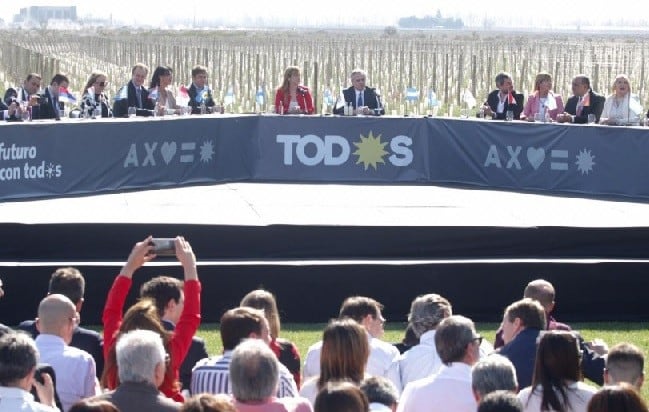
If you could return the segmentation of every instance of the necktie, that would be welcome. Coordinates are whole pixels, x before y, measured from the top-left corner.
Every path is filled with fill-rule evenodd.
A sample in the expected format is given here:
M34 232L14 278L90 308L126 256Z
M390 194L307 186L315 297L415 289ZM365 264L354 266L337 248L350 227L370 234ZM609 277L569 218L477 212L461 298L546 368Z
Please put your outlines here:
M578 116L580 116L582 112L583 108L583 97L580 97L577 105L576 114Z
M138 107L140 108L144 107L142 105L141 88L137 88L136 91Z
M361 91L358 95L357 106L357 108L363 106L363 94Z

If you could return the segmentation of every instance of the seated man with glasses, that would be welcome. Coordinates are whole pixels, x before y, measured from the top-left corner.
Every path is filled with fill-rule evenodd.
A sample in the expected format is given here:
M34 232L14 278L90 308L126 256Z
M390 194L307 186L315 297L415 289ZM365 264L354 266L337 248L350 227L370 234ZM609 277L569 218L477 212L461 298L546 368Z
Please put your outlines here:
M36 325L41 334L35 340L36 346L41 356L41 362L50 364L54 370L57 377L56 390L60 397L65 412L75 403L84 398L96 395L100 393L99 383L96 377L96 367L95 362L91 355L82 350L69 345L75 329L79 323L79 317L75 306L69 298L60 294L51 294L44 298L39 305Z

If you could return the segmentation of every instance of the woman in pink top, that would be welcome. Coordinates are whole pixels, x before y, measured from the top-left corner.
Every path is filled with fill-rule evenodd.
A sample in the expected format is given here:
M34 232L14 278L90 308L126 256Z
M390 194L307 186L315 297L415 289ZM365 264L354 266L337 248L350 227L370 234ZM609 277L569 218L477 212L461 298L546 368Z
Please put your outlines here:
M529 96L523 112L528 121L534 121L536 113L540 114L542 120L545 119L545 113L548 113L550 118L555 122L557 115L564 112L564 104L561 96L556 94L552 90L552 78L550 74L543 72L537 75L535 79L535 91Z

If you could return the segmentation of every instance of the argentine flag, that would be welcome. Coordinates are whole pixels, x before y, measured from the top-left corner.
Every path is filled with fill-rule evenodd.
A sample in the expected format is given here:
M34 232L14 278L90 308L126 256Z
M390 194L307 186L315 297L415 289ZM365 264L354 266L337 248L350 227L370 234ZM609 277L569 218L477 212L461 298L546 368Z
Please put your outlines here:
M256 93L256 96L255 96L257 104L258 104L261 106L263 106L265 102L266 98L265 93L262 87L259 87Z
M235 96L232 87L229 87L224 98L224 104L229 105L233 104L235 100Z
M333 96L331 90L328 88L326 88L323 93L323 103L328 106L332 106L334 102Z
M406 87L405 100L408 101L413 102L418 100L419 98L419 93L416 87L408 87L407 89Z
M429 108L431 108L436 107L440 105L435 92L431 88L428 92L427 99L427 103Z
M118 92L114 98L115 101L119 101L128 99L128 86L126 85L124 85Z
M467 104L467 108L472 109L476 106L477 102L471 91L469 89L465 89L465 90L462 96L462 102Z

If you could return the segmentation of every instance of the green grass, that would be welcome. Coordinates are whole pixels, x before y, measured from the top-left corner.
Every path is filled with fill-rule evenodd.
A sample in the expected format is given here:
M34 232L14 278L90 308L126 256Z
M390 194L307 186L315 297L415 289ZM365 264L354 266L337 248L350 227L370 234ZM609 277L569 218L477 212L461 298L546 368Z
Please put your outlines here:
M649 347L649 323L636 323L608 322L606 323L574 323L570 326L580 332L586 341L598 338L602 339L610 346L620 342L629 342L639 346L646 354ZM322 331L326 325L322 323L289 323L282 325L281 336L295 343L299 350L302 360L310 345L322 339ZM206 342L210 355L219 354L222 350L219 334L218 324L202 324L198 333ZM385 335L383 340L390 342L398 342L402 339L405 323L387 323L385 329ZM499 324L495 323L480 323L476 325L478 332L492 343ZM642 391L643 399L649 399L649 385L645 384ZM645 375L649 376L649 373L645 364Z

